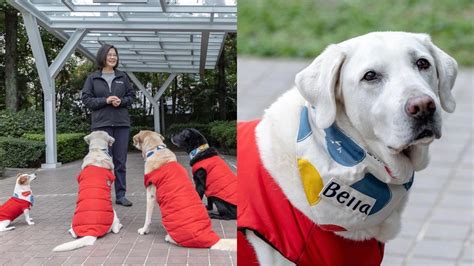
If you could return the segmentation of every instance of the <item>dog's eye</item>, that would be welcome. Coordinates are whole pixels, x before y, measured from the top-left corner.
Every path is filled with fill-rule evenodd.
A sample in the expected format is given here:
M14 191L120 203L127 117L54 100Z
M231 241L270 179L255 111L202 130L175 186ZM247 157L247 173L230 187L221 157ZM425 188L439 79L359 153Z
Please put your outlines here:
M416 60L416 64L419 70L422 70L427 69L431 66L429 62L427 62L429 61L423 58Z
M370 81L377 79L377 74L373 71L368 71L368 73L367 71L363 77L363 80Z

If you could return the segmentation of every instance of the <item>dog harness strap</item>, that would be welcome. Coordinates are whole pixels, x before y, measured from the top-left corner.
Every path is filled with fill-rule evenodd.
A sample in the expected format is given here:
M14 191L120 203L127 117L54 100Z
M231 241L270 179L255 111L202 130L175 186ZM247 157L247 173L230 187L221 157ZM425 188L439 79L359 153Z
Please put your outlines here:
M321 130L315 126L315 109L310 106L304 106L301 111L299 128L296 142L297 152L297 163L305 193L312 212L318 220L323 229L331 231L359 230L375 226L383 222L398 206L400 202L408 193L414 178L414 171L410 171L410 179L403 177L407 182L400 184L383 162L365 150L339 128L335 123L328 128ZM319 147L326 147L327 151L321 151ZM317 169L323 169L327 172L322 173Z
M163 149L167 148L168 147L164 144L160 145L159 145L154 149L147 152L146 151L146 156L144 160L146 161L146 159L152 156L153 154L154 156L154 153Z
M193 150L189 153L189 156L191 160L199 153L208 149L209 147L208 143L204 144Z
M382 258L377 240L356 241L348 240L322 229L291 204L281 189L263 166L255 139L255 128L259 121L238 124L238 146L237 157L239 168L239 191L238 218L237 223L239 230L251 230L289 260L298 265L355 265L380 265ZM249 259L245 257L254 255L250 252L241 253L239 248L238 257L239 265Z

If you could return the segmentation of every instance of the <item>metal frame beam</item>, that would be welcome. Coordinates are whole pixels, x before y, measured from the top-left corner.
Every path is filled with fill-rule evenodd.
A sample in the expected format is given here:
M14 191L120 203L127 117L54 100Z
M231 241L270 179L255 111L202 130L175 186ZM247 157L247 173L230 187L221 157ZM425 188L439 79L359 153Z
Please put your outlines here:
M55 84L50 74L47 60L38 27L36 19L33 15L27 12L22 12L25 26L29 40L35 59L35 63L43 90L44 96L45 141L46 147L46 163L42 165L42 168L58 168L61 164L57 162L56 128L55 95Z
M65 6L56 5L40 4L35 5L37 10L43 12L112 12L135 13L207 13L237 14L237 7L233 6L200 6L196 5L176 6L165 6L166 11L163 10L162 6L158 5L75 5L69 0L62 0ZM15 0L19 2L23 0Z
M157 101L158 101L164 92L168 87L177 75L176 73L171 73L167 79L162 85L154 97L154 100Z
M77 29L76 31L70 38L59 53L54 61L49 68L50 75L52 79L56 79L55 78L64 65L71 55L75 50L81 41L82 39L86 34L87 33L85 29Z
M160 31L182 31L186 32L193 31L202 31L225 32L237 32L237 27L236 23L229 22L221 23L213 22L215 23L203 22L195 23L191 22L187 23L174 23L152 22L143 22L135 24L130 21L125 22L121 21L112 22L104 21L57 21L49 23L49 27L53 29L70 29L85 28L89 30L121 30L126 28L129 31L140 31L152 29Z
M156 69L155 67L155 69L144 66L142 67L123 67L119 68L123 71L128 72L135 72L154 73L158 73L156 72L163 73L195 73L193 74L199 73L199 69L198 68L194 69Z
M209 32L202 32L201 38L200 53L200 68L199 73L200 71L200 75L204 75L204 72L206 64L206 59L208 51L209 45Z
M161 133L160 120L160 107L159 100L162 95L164 92L166 90L177 75L176 73L171 73L170 75L157 92L154 97L149 93L143 85L134 74L133 72L127 71L127 73L133 83L143 92L146 97L151 103L153 105L154 123L155 132L157 132Z

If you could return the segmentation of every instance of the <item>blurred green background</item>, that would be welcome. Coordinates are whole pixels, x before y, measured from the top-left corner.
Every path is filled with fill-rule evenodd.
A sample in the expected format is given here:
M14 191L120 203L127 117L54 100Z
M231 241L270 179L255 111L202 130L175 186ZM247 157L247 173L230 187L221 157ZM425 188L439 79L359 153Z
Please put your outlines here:
M238 55L273 57L288 57L313 58L317 55L329 44L338 42L373 31L399 31L422 32L430 34L433 42L455 58L460 65L474 66L474 0L444 0L440 1L430 0L423 1L409 0L392 1L328 0L238 0Z

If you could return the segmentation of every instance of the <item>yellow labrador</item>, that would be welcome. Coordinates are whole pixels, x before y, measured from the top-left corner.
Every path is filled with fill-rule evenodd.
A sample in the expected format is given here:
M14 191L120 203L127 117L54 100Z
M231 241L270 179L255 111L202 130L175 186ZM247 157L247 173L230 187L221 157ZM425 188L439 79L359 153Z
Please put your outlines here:
M147 202L145 222L143 227L138 229L138 233L142 235L148 233L150 228L152 214L155 202L155 198L160 207L163 225L168 233L165 238L166 241L181 246L195 248L208 248L218 250L236 250L236 239L220 239L212 229L211 221L206 210L193 186L186 170L178 163L175 155L171 150L167 149L163 142L164 138L158 133L151 131L141 131L133 137L133 144L137 149L141 150L145 163L145 183L147 194Z

